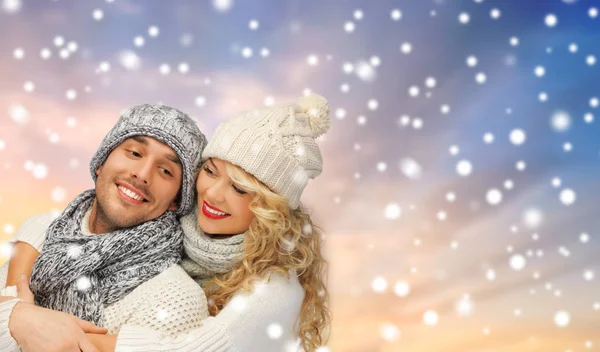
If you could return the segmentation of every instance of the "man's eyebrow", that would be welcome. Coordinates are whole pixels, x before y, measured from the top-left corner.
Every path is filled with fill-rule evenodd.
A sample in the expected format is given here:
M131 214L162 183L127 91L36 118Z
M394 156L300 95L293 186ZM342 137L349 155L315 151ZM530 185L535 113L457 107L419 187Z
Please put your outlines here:
M130 138L136 141L141 144L147 145L148 143L147 139L145 137L141 136L134 136Z
M178 156L175 154L167 153L169 154L165 154L165 156L166 158L174 163L181 165L181 162Z
M174 163L181 165L181 162L177 154L166 153L168 154L165 154L165 158ZM137 142L144 145L148 145L149 144L148 139L143 136L138 136L134 136L130 138Z

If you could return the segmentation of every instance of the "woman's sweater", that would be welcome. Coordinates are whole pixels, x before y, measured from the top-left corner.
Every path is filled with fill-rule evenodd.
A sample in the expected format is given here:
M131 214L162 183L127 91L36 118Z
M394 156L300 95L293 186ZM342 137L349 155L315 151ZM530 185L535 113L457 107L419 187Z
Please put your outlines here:
M112 333L119 332L115 351L171 351L175 352L192 351L204 352L247 351L295 351L297 343L296 323L304 296L304 291L294 274L289 279L281 275L273 275L269 281L263 280L256 283L252 292L239 291L216 317L207 317L206 299L202 290L179 266L174 266L141 285L121 300L105 308L103 324ZM50 213L32 217L21 225L13 240L27 242L39 251L42 247L46 230L54 217ZM16 345L8 330L8 321L16 300L0 303L0 351L14 351ZM0 284L5 284L6 264L0 270Z

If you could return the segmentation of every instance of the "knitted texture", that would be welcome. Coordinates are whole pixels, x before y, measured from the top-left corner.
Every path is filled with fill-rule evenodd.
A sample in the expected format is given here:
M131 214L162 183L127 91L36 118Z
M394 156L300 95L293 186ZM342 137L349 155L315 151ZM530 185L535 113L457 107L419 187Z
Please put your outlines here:
M289 279L280 274L274 274L269 281L263 279L255 281L253 292L239 290L218 314L203 321L202 326L176 338L160 337L153 330L137 327L128 323L122 326L118 336L115 352L196 352L200 351L205 352L286 351L301 351L292 347L297 346L298 332L296 325L304 297L304 291L297 278L292 275ZM278 338L273 338L268 332L272 330L275 324L279 332Z
M173 265L162 273L142 284L120 300L106 307L99 326L107 328L109 334L117 334L124 324L131 324L152 329L158 337L175 337L187 333L191 330L199 328L204 320L209 317L208 307L204 293L195 282L186 273L179 265ZM7 327L0 326L0 346L6 345L12 340ZM5 285L8 270L8 262L0 267L0 287ZM2 352L13 351L9 348L4 349L0 348ZM2 313L2 307L0 307L0 316ZM6 318L8 321L9 313Z
M95 197L94 190L88 190L77 196L57 219L53 221L48 229L43 249L32 269L30 285L37 305L66 312L97 324L102 316L104 306L116 302L139 285L157 275L181 259L182 241L183 233L174 213L168 212L157 218L134 227L121 229L108 233L89 236L82 234L82 218L91 207Z
M178 336L201 326L203 320L209 317L207 302L204 292L186 273L184 269L177 265L173 265L162 273L138 286L135 290L118 301L106 307L99 326L108 328L108 334L117 334L123 324L133 324L149 328L158 332L160 336Z
M90 161L90 172L95 182L97 178L96 171L105 161L110 153L125 140L134 136L147 136L152 137L166 144L175 151L182 163L183 173L180 204L176 212L179 215L184 215L192 209L194 198L195 179L200 166L202 151L207 142L205 137L191 118L183 112L168 106L144 104L135 106L124 112L117 122L104 138Z
M213 157L227 161L238 166L253 175L277 193L287 198L290 208L294 209L299 206L301 195L309 179L316 178L322 171L322 158L320 150L315 141L316 138L326 132L330 125L328 102L321 96L314 94L294 102L242 113L235 118L218 126L214 135L203 152L203 160Z
M16 298L11 300L4 302L0 304L0 351L6 352L21 351L16 341L13 339L9 329L10 316L15 305L22 300Z
M268 282L264 280L255 284L252 293L240 290L216 317L203 318L208 313L200 306L205 304L202 291L196 283L184 274L179 266L173 266L152 279L142 284L122 299L105 308L101 324L109 329L111 333L119 331L115 352L146 352L150 351L183 352L284 351L289 350L289 342L297 340L296 322L304 297L304 291L295 274L289 279L279 274L274 274ZM48 227L52 220L52 214L43 214L36 217L36 221L24 223L17 231L14 239L31 244L42 242L38 240ZM9 347L14 342L8 330L8 321L14 301L0 303L0 346L7 346L0 351L17 352ZM266 333L275 323L282 328L283 334L279 339L273 339ZM0 286L5 284L8 262L0 268ZM201 323L194 319L194 314L201 318ZM178 330L183 332L174 337Z
M189 277L183 268L178 265L173 265L160 274L136 287L133 291L114 303L106 306L99 325L108 329L110 334L117 334L123 324L134 324L141 327L149 328L155 331L156 336L167 337L174 337L188 332L201 326L203 320L209 317L208 307L204 293L193 279ZM13 241L20 241L32 245L36 250L41 251L45 238L46 231L55 218L55 213L44 213L32 217L23 222L16 231ZM98 236L89 231L87 224L91 212L87 211L82 220L81 232L87 236ZM5 262L0 268L0 288L5 286L9 263ZM0 315L0 347L9 342L3 339L2 317ZM11 285L12 289L4 288L3 294L13 292L12 296L16 296L16 287ZM0 351L12 351L0 348ZM10 340L10 333L6 336Z
M197 283L203 287L210 279L219 274L223 274L229 272L241 261L244 251L244 233L226 238L214 239L206 235L199 226L197 221L198 217L198 209L196 206L193 212L181 218L180 221L184 234L183 244L185 253L181 265L186 271Z

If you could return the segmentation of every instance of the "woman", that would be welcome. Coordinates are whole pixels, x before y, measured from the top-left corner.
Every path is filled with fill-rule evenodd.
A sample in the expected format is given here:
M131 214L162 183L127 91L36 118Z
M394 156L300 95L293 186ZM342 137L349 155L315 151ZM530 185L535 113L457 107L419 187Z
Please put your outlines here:
M326 131L330 125L328 104L324 98L314 95L289 104L243 113L233 120L220 125L203 153L205 161L197 180L198 206L196 213L183 217L181 221L184 232L184 247L187 255L182 264L188 273L200 283L206 293L211 316L202 322L202 326L176 338L161 338L150 329L128 324L123 325L118 335L91 335L92 340L102 350L147 351L279 351L298 340L305 351L313 351L326 342L325 329L330 323L325 275L326 263L321 254L321 234L299 204L300 196L309 179L321 174L322 158L314 139ZM27 334L13 330L11 318L11 332L18 338Z

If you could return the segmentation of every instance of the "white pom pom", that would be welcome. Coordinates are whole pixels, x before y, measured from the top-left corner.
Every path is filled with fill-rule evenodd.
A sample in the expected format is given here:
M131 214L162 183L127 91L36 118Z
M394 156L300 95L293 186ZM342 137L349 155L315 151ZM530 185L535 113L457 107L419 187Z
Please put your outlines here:
M327 101L324 97L317 94L311 94L311 95L298 99L296 103L308 117L311 129L315 138L325 133L329 129L331 122L329 116L329 106Z

